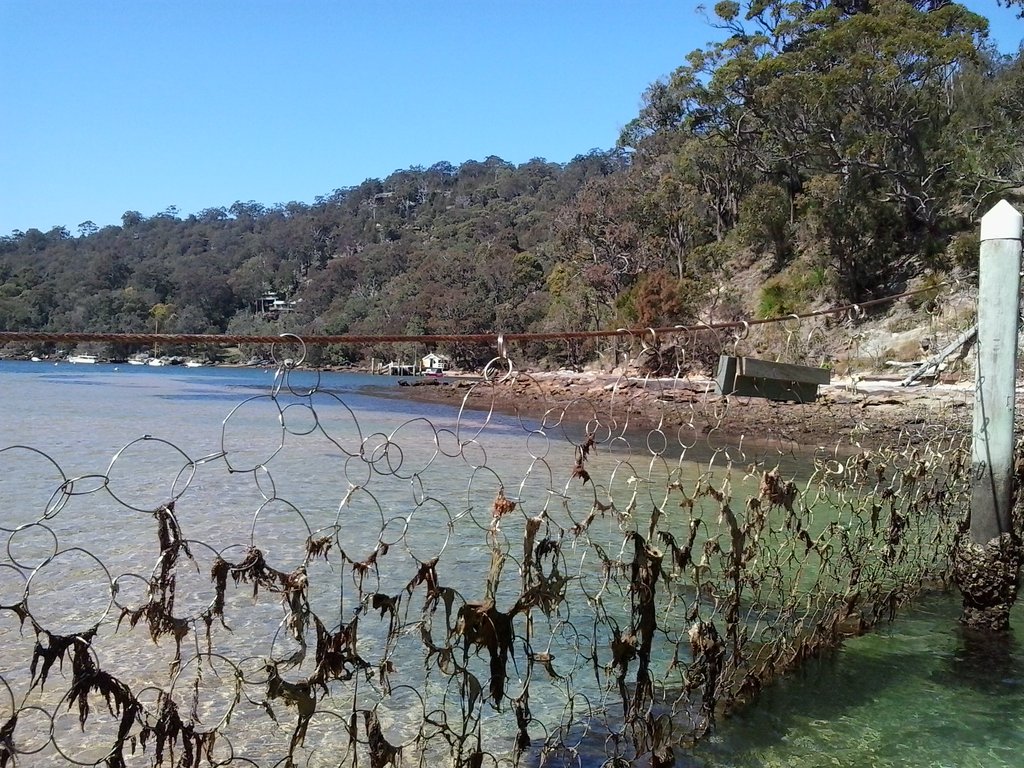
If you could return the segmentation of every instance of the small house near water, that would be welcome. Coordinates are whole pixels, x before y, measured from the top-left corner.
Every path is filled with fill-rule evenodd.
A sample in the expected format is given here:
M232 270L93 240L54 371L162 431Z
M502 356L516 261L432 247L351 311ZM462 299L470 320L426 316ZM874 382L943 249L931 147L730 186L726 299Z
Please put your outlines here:
M443 371L448 370L451 366L451 360L448 356L432 352L424 356L421 360L421 367L425 370L434 370Z
M431 352L417 362L414 358L411 363L392 361L378 366L375 360L371 362L371 371L378 374L398 376L406 376L427 375L440 376L445 371L450 369L452 365L451 360L448 356Z

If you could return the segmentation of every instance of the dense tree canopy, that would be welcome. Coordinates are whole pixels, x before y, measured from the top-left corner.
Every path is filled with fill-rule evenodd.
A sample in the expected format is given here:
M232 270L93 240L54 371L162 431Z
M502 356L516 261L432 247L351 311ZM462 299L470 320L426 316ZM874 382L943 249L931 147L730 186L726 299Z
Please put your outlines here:
M743 234L751 246L772 249L779 267L798 254L804 268L827 270L833 293L856 301L890 290L921 269L932 265L952 234L970 225L979 209L1022 184L1021 144L1008 129L1020 98L1010 95L1019 80L1020 58L1004 62L985 46L987 21L955 3L890 0L867 2L791 2L756 0L745 5L727 0L714 6L719 25L728 34L722 42L690 54L686 65L648 89L640 115L626 129L621 140L641 157L659 158L682 140L696 145L686 150L713 206L716 239ZM780 218L782 198L789 204L789 227Z
M213 332L406 334L589 329L617 324L656 325L804 308L836 300L862 300L898 290L919 273L969 266L965 244L980 214L1001 196L1019 200L1024 189L1024 58L998 55L987 41L987 21L956 3L933 0L724 0L712 9L721 40L689 54L679 69L650 86L615 150L588 152L563 165L537 158L517 166L498 158L405 169L301 203L271 206L241 201L182 217L173 206L153 216L126 210L119 226L100 227L89 221L44 232L34 229L0 238L0 330ZM588 350L572 345L535 348L561 362L581 363ZM747 296L731 288L742 273L754 275L762 293ZM286 308L268 312L260 299L272 291ZM337 349L339 359L374 351ZM452 347L470 363L479 351Z

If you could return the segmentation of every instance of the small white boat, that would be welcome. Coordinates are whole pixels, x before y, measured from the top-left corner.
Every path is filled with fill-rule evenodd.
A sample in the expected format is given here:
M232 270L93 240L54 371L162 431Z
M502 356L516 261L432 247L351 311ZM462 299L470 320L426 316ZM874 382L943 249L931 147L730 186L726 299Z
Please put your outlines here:
M183 364L188 368L194 368L203 367L204 364L202 362L194 360L188 360Z
M74 354L68 356L67 361L76 364L95 364L99 361L97 355L83 354Z
M163 366L167 363L161 358L151 358L147 361L147 365L152 366Z

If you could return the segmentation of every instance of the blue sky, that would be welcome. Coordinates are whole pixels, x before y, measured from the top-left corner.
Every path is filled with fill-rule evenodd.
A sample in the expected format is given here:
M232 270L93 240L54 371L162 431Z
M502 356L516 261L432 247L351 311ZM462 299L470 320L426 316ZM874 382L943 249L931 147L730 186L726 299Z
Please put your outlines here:
M267 204L302 201L410 166L497 156L518 164L536 156L562 163L589 149L613 147L621 127L636 115L645 86L682 64L686 53L716 37L695 2L530 1L379 2L235 0L0 0L0 233L62 225L75 234L79 223L116 224L127 209L149 216L176 205L181 215L242 200ZM1016 50L1024 25L992 0L972 0L965 4L992 20L993 34L1004 51Z

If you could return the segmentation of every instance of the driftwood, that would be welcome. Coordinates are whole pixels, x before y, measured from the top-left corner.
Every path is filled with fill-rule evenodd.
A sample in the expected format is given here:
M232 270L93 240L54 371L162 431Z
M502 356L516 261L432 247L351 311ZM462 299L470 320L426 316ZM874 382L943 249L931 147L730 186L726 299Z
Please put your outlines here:
M908 386L932 372L938 373L940 364L960 349L964 355L977 336L978 327L975 325L962 333L952 342L926 361L920 365L901 382L901 386Z

